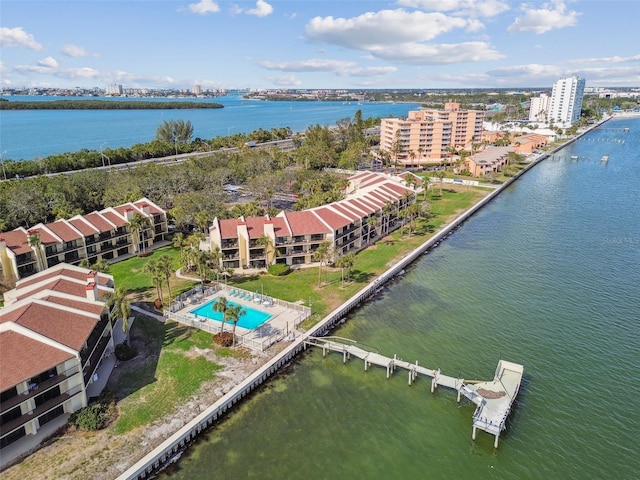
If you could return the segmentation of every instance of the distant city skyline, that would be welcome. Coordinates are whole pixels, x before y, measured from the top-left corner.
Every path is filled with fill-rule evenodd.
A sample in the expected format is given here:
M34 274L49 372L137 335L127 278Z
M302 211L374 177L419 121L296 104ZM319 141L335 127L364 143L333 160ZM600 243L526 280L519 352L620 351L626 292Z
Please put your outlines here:
M640 2L629 0L600 1L560 0L525 2L499 0L304 1L300 0L236 2L207 0L175 1L58 1L4 0L0 8L0 88L61 87L102 88L118 83L126 88L190 89L199 84L203 90L227 89L322 88L330 89L419 88L518 88L550 86L559 78L577 75L586 79L588 87L640 87L640 58L637 23L640 13Z

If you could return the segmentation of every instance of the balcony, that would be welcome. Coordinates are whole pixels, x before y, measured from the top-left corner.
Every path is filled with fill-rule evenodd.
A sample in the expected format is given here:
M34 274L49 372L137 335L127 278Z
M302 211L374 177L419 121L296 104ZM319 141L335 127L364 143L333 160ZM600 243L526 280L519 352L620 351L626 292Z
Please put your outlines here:
M26 414L24 414L17 418L2 425L0 429L0 435L2 436L16 429L43 414L57 407L76 395L83 391L82 385L77 385L77 386L45 402Z
M83 369L84 382L86 386L87 385L97 367L112 336L108 335L101 338L100 342L97 345L90 357L88 363L85 363Z
M238 248L239 245L237 240L232 240L234 241L222 241L221 245L221 249Z
M59 384L79 372L79 366L77 365L57 375L53 375L47 379L37 384L33 384L32 388L20 394L14 396L6 400L0 404L0 411L5 412L34 396L38 395Z

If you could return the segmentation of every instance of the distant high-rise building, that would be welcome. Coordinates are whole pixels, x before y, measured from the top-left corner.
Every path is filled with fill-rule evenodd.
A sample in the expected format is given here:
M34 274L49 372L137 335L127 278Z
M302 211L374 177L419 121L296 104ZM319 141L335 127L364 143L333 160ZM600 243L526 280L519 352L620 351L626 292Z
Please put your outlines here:
M106 94L109 95L122 95L123 91L123 89L122 85L116 84L111 84L106 87Z
M530 103L529 117L529 121L537 121L544 122L546 118L548 112L549 106L549 96L546 94L540 94L540 97L532 97Z
M195 95L198 95L202 94L202 89L200 85L196 85L192 87L191 92L191 93Z
M578 121L580 117L585 85L585 79L574 76L558 80L554 83L546 121L564 125L569 125Z

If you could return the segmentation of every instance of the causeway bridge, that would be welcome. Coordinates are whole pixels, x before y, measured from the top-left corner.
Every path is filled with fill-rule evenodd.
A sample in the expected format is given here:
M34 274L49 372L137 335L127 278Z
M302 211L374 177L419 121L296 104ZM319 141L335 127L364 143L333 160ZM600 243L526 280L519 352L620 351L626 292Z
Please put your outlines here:
M477 406L473 416L472 440L475 440L478 428L495 436L494 447L497 448L500 434L505 428L506 421L520 386L524 370L524 366L503 360L499 361L493 380L489 381L466 380L442 374L441 369L432 369L419 365L418 361L412 363L401 360L395 354L392 358L380 354L377 350L353 340L337 336L317 337L309 336L304 341L304 347L311 346L321 348L325 357L328 352L342 353L344 363L352 357L363 359L365 372L372 365L385 368L388 379L397 368L404 369L408 375L408 386L420 376L431 378L431 394L440 386L457 391L457 401L460 402L462 394Z

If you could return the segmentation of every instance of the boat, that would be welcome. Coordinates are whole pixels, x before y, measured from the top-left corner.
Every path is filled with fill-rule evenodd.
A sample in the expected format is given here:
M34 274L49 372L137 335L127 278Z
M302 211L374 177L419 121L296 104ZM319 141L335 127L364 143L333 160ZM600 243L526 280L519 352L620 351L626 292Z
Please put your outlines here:
M579 156L577 155L571 155L571 160L578 160Z
M609 156L607 155L603 155L601 158L601 162L604 163L608 162L609 158Z

